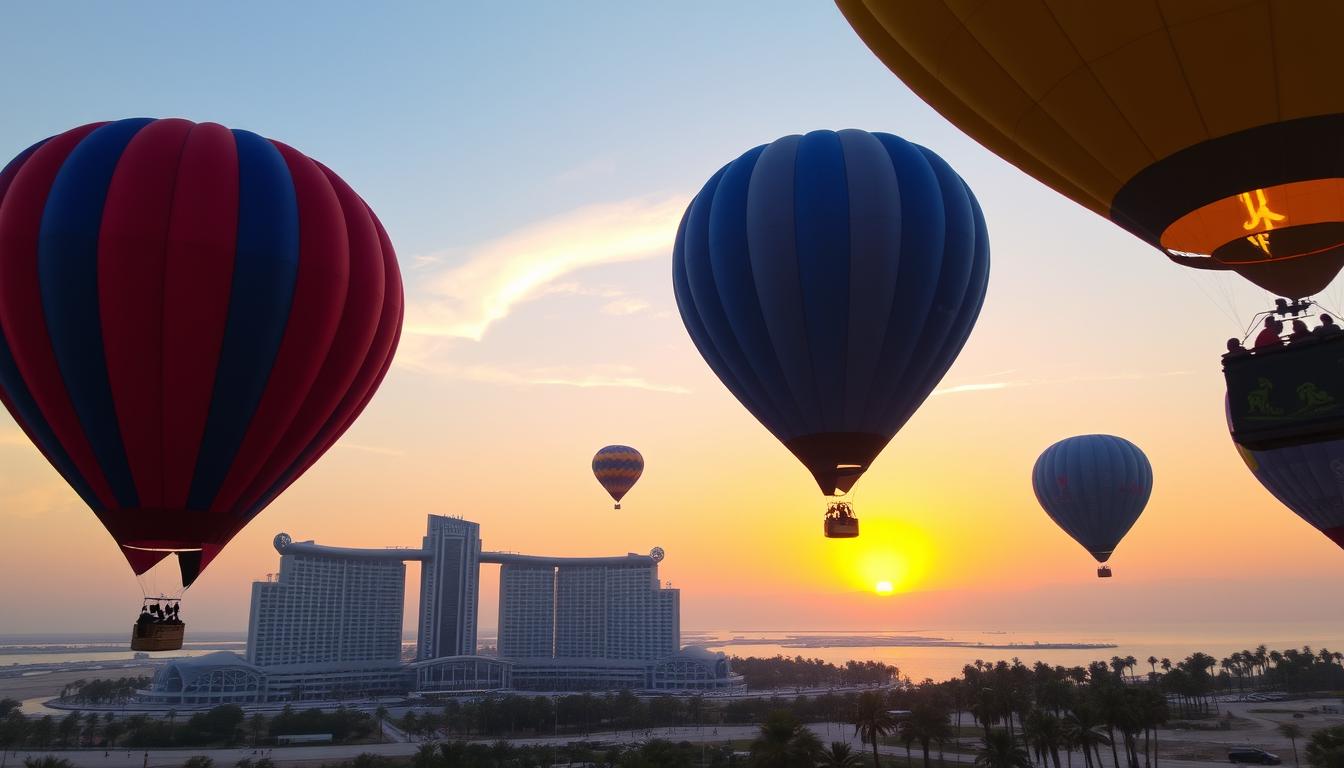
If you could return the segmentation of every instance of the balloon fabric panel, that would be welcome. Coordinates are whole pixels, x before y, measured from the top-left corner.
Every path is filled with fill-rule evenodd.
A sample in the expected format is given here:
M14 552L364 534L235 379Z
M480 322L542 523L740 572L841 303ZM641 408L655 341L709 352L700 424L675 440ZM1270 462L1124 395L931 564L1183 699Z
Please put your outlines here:
M934 154L891 135L851 130L785 137L745 153L712 176L687 209L674 249L673 286L683 320L701 355L739 401L810 469L824 493L846 492L941 379L969 335L987 289L989 253L982 213L962 180Z
M330 171L286 146L244 131L178 120L135 119L80 127L29 149L0 171L0 399L38 448L98 515L138 573L165 557L165 549L199 551L181 560L188 583L233 535L334 443L368 403L390 364L402 323L402 288L391 243L367 205Z

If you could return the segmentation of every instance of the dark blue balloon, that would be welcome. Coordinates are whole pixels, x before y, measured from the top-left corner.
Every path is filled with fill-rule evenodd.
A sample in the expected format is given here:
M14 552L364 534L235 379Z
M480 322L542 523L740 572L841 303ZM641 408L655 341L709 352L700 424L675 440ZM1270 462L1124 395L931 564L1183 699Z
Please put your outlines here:
M1265 450L1253 450L1237 445L1242 457L1258 481L1282 503L1338 545L1344 549L1344 440L1327 440Z
M1067 438L1052 445L1043 452L1034 465L1032 480L1034 490L1041 505L1052 519L1100 562L1105 562L1142 512L1151 494L1153 477L1150 463L1142 451L1130 441L1111 435L1095 434Z
M807 466L825 494L847 491L936 386L961 350L979 314L988 284L989 246L983 214L965 182L935 153L889 134L844 130L792 135L747 152L714 175L692 201L681 222L674 249L674 290L684 324L703 357L733 395Z

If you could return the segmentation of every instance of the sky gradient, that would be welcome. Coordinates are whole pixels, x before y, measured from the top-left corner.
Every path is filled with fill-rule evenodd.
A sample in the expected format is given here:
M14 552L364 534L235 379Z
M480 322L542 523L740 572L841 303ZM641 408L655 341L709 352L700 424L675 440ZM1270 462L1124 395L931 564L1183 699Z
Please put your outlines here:
M666 548L662 577L683 590L683 627L872 629L1070 618L1077 621L1298 620L1321 618L1311 592L1344 576L1341 551L1270 497L1242 465L1224 427L1219 352L1266 303L1264 294L1231 276L1184 271L1115 226L1069 202L979 147L918 100L870 53L829 3L767 2L660 4L232 4L226 7L6 4L0 10L1 155L7 158L39 139L86 122L142 115L218 121L287 142L337 171L378 213L397 247L408 296L406 327L394 368L362 418L330 453L236 538L191 591L184 615L197 629L243 629L250 582L276 570L275 532L345 546L416 545L429 512L479 521L486 548L542 554L601 555ZM670 254L678 218L706 178L745 150L790 133L851 127L894 133L939 152L966 180L984 208L993 252L988 300L971 340L938 389L856 486L863 537L839 542L821 537L822 502L808 473L720 386L685 334L672 296ZM0 612L5 632L107 630L133 619L141 590L110 538L8 417L0 414ZM1156 485L1147 511L1111 559L1117 577L1098 583L1091 558L1052 524L1031 494L1030 471L1037 454L1062 436L1109 431L1137 443L1152 460ZM588 469L593 451L610 442L637 446L646 458L646 473L617 514ZM481 626L494 626L496 573L483 576ZM408 608L414 609L418 568L409 566ZM1336 285L1322 298L1336 309L1344 297ZM884 579L896 594L873 594Z

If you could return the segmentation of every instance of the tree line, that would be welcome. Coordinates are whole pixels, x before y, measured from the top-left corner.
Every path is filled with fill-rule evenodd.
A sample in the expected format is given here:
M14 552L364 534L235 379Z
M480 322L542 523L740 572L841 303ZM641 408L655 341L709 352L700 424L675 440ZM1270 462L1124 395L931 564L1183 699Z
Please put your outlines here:
M118 718L111 713L84 713L73 711L59 718L50 715L27 719L14 706L0 720L0 750L70 748L136 749L174 747L220 747L274 744L277 736L310 733L331 733L336 744L371 740L377 727L376 719L368 713L342 708L329 711L318 709L299 710L289 707L270 717L258 712L248 717L238 705L222 705L192 715L181 722L175 711L161 719L139 714ZM0 701L0 712L6 702Z
M147 676L139 676L114 679L104 679L96 678L92 680L79 679L63 687L59 698L63 703L84 704L125 704L135 697L138 691L147 689L151 683L151 678Z
M730 660L732 671L743 676L748 689L769 690L783 688L815 688L866 685L883 685L895 682L899 671L895 666L875 661L849 661L840 666L817 659L807 659L801 656L789 657L777 655L769 658L732 656Z

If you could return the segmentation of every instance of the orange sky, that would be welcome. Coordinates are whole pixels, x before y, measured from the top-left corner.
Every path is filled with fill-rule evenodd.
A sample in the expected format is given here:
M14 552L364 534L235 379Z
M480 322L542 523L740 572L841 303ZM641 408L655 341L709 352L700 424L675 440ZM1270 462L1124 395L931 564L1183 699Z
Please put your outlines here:
M668 39L615 40L630 77L595 78L581 57L547 59L556 72L507 81L508 105L424 116L410 100L389 120L358 127L358 140L331 140L337 115L318 102L252 104L244 95L267 90L269 71L244 72L206 116L198 97L109 64L110 97L147 112L245 121L314 155L344 175L387 222L405 273L409 311L398 361L364 416L333 450L240 535L192 589L185 614L201 629L243 629L250 582L276 569L273 534L349 546L415 545L429 513L458 515L480 522L486 548L564 555L667 551L662 577L683 590L683 627L900 628L931 621L972 623L1000 616L1043 622L1058 614L1141 621L1238 613L1244 621L1320 617L1305 591L1344 576L1344 554L1262 491L1232 449L1223 421L1219 353L1266 298L1231 277L1182 271L1130 236L1022 175L951 128L889 75L828 6L782 13L773 28L740 42L751 67L705 42L706 59L739 79L722 79L675 55L722 5L706 3L665 22ZM670 286L670 252L677 218L703 180L746 148L792 132L851 126L895 132L937 150L966 178L985 210L993 248L989 298L971 341L942 384L856 487L863 537L846 543L821 537L822 502L809 475L716 381L681 328ZM0 419L0 633L118 629L134 616L140 589L110 539L8 419ZM1147 511L1116 552L1111 583L1096 580L1093 561L1038 509L1028 476L1038 452L1063 436L1110 431L1138 443L1152 461L1156 485ZM423 93L467 94L479 72L451 48L384 52ZM588 471L592 452L613 441L638 447L647 471L617 514ZM97 115L63 106L7 123L0 154ZM428 125L445 125L442 141L463 155L396 151ZM558 134L537 151L511 134L508 146L492 140L519 127ZM495 574L487 568L482 595L482 627L494 626ZM525 38L490 38L508 51L533 44ZM553 95L583 78L569 107ZM893 581L893 597L872 595L879 580ZM571 119L600 135L581 142ZM418 576L412 565L407 592L413 609ZM436 56L434 67L398 56ZM297 66L298 84L320 74ZM1339 286L1324 296L1341 308Z

